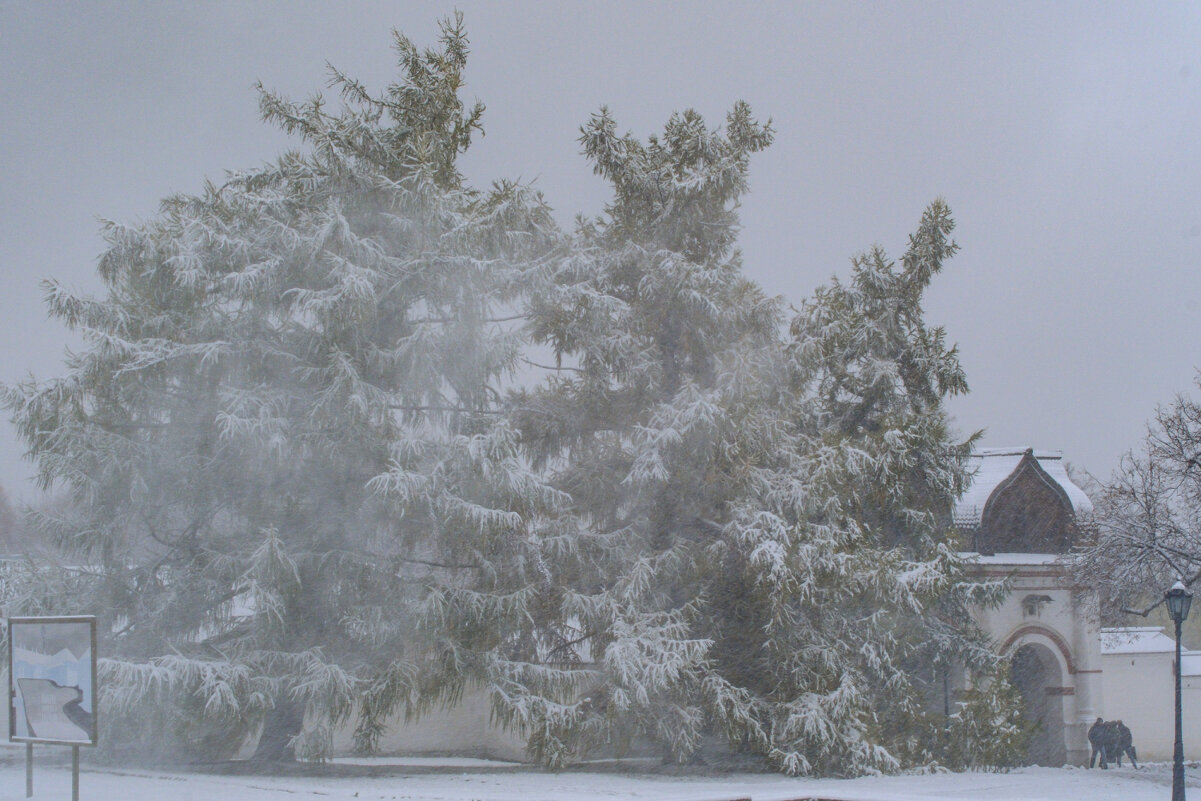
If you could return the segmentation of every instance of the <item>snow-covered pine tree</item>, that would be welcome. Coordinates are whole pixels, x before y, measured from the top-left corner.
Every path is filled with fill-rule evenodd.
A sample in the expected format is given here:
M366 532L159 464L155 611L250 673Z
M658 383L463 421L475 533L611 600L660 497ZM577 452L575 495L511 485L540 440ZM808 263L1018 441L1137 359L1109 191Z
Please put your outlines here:
M481 676L490 650L541 574L526 565L527 521L557 496L527 470L499 407L500 381L513 366L519 336L509 321L528 270L559 236L539 195L509 182L480 193L466 185L455 162L480 127L481 103L466 109L459 97L468 44L458 17L442 23L439 47L422 50L397 33L400 79L377 96L343 73L331 71L345 107L332 113L320 96L296 104L260 88L263 118L300 137L304 148L193 194L167 198L158 217L138 226L109 224L99 270L106 293L92 300L48 284L50 313L81 334L87 346L68 358L65 378L7 388L3 397L38 467L41 485L67 487L74 501L69 515L43 514L38 521L86 572L60 611L100 613L105 743L150 754L175 745L195 756L225 754L265 718L260 758L324 754L332 727L358 713L360 744L370 748L388 715L454 700L468 681Z
M574 501L558 532L544 539L560 584L564 643L540 673L514 671L501 706L504 718L531 731L531 750L553 765L599 743L649 737L677 759L690 758L716 734L733 750L791 773L848 774L946 760L941 679L964 666L979 678L992 671L996 659L967 613L967 604L995 599L995 590L967 582L948 529L950 506L966 481L962 459L969 445L952 440L942 402L967 387L954 350L923 318L921 294L953 250L950 214L941 202L928 209L899 269L877 249L855 260L852 282L823 287L795 318L788 344L777 338L778 307L740 274L734 245L736 199L745 190L747 157L771 137L740 104L729 117L725 134L707 129L693 113L672 118L661 141L617 137L612 119L602 111L584 131L585 151L616 189L603 219L581 222L572 252L558 266L535 306L535 332L560 358L558 374L523 403L526 440Z
M563 631L539 671L524 665L499 665L495 683L501 719L529 733L531 753L556 766L598 744L619 747L631 738L650 738L679 760L692 755L714 718L741 716L742 692L711 669L712 604L722 585L712 544L724 535L730 503L742 493L748 464L773 440L775 376L779 371L780 307L741 274L736 206L747 187L748 158L771 143L772 131L739 102L727 116L724 129L710 129L693 110L671 116L662 135L643 141L618 133L614 118L603 108L582 130L583 151L614 192L601 218L580 220L571 249L547 275L545 286L531 297L534 338L552 348L556 362L546 385L518 402L525 444L572 500L572 506L541 539L560 590L553 613Z
M928 208L899 266L877 247L853 260L851 280L822 286L793 319L787 353L787 437L774 448L777 459L757 468L753 491L731 510L727 583L731 600L718 607L721 629L733 633L728 646L719 640L713 652L719 670L728 673L754 659L743 686L754 698L756 728L745 731L749 742L785 772L850 774L939 760L942 726L942 679L949 670L965 667L979 678L992 671L995 659L983 634L972 624L967 605L995 599L996 589L967 582L949 528L951 505L968 481L963 460L971 442L956 442L949 429L943 400L968 388L954 348L946 346L944 330L925 324L921 296L956 248L949 236L954 224L945 203L937 201Z

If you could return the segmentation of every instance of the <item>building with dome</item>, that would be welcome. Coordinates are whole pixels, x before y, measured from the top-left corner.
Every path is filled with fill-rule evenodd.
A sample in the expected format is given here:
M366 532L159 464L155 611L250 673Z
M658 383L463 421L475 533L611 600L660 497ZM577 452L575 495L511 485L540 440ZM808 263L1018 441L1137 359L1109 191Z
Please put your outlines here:
M1094 595L1087 588L1073 587L1061 557L1089 534L1085 522L1093 507L1085 492L1070 479L1059 452L1017 448L981 449L971 456L973 482L953 509L953 522L972 558L972 575L982 579L1010 579L1012 591L999 608L975 610L976 621L993 637L1001 653L1012 661L1014 682L1022 693L1028 715L1042 722L1028 754L1031 762L1047 765L1086 764L1089 756L1087 729L1098 716L1103 716L1101 634Z

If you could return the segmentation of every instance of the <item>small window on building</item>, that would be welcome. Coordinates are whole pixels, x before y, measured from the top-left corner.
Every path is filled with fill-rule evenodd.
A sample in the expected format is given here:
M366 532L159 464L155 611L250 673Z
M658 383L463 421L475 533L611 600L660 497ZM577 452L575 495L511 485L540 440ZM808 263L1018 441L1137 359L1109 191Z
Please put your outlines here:
M1047 595L1041 595L1031 594L1022 599L1023 617L1041 617L1041 611L1044 606L1052 601L1051 597Z

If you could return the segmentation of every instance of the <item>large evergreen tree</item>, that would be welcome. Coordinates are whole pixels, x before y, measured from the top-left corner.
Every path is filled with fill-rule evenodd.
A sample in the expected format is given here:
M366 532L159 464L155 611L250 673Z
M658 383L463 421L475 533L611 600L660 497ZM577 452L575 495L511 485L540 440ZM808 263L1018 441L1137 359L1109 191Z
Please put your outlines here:
M754 611L751 621L730 620L739 635L730 662L742 651L763 659L751 686L760 704L764 744L771 759L789 772L849 773L945 759L942 715L930 713L943 676L966 667L980 681L994 671L995 659L983 634L971 622L968 605L995 600L997 590L967 582L950 528L950 508L968 481L964 460L971 442L956 442L950 433L943 400L968 388L954 348L946 345L943 329L926 325L921 301L926 287L957 248L948 236L954 224L946 205L938 200L927 209L898 266L877 247L853 260L851 280L822 286L793 319L786 357L788 437L774 450L780 457L760 472L755 492L734 509L730 533L737 571L729 583L742 605Z
M64 485L73 495L72 514L39 519L88 574L84 590L60 601L64 611L101 613L106 742L164 746L178 732L190 748L225 754L262 719L261 758L326 752L331 727L358 712L360 742L370 748L386 716L454 699L473 675L469 654L496 647L475 595L518 593L527 581L522 552L527 518L557 497L526 470L499 408L501 381L515 364L517 335L508 322L529 268L558 235L540 198L526 187L501 182L484 193L467 186L455 163L481 125L482 104L466 109L459 97L468 43L458 19L443 23L440 46L423 51L397 33L400 80L377 97L339 71L331 74L345 107L332 113L320 97L296 104L260 88L263 118L300 137L303 148L192 195L168 198L155 220L136 226L108 224L100 272L106 294L91 300L48 286L50 313L81 334L87 346L69 358L65 378L8 388L4 398L38 466L42 486Z
M561 764L592 745L649 736L682 759L694 752L715 704L726 703L727 684L708 667L711 642L704 597L720 572L713 564L712 543L721 537L729 501L739 493L744 462L770 408L770 368L780 320L778 306L741 275L736 240L738 198L746 191L749 157L772 141L771 127L756 122L744 103L729 113L724 130L712 129L692 110L672 117L661 136L645 142L618 133L613 117L604 109L583 128L581 143L595 170L613 186L613 198L601 218L581 221L572 245L534 296L531 327L536 340L551 346L559 368L544 388L521 400L519 417L527 446L573 501L570 509L542 539L560 591L552 615L563 628L562 643L537 673L521 668L501 680L503 718L531 733L531 751L551 764Z
M970 601L988 601L988 592L967 582L948 529L950 507L967 480L962 459L969 445L952 440L942 402L967 387L954 350L924 321L921 294L953 250L949 210L937 202L926 213L899 268L877 248L854 261L852 281L822 287L793 320L791 340L779 341L778 307L741 275L735 249L737 199L745 189L748 155L769 143L770 133L738 105L722 131L709 130L693 112L671 118L663 136L644 143L618 134L604 111L584 129L585 152L614 187L614 199L600 220L585 221L534 310L535 333L556 351L560 373L527 401L522 430L573 502L560 535L547 539L563 589L560 613L579 664L566 659L522 685L511 717L533 731L532 749L554 765L595 743L643 737L660 742L677 760L692 757L712 735L722 735L736 752L762 757L786 772L851 773L947 759L943 716L931 714L934 692L947 672L967 666L980 679L993 670L994 656L966 612Z
M929 695L953 663L984 675L995 662L964 608L988 593L966 581L947 531L950 506L965 481L962 444L951 438L942 401L967 387L954 350L924 320L921 294L955 248L945 205L930 207L899 266L877 249L855 260L850 282L832 281L799 310L786 339L781 305L744 277L735 245L751 155L770 145L773 131L738 103L717 129L689 110L645 142L623 133L604 109L582 129L583 151L614 192L604 213L562 238L535 192L504 182L483 193L468 187L455 162L479 127L482 107L465 108L459 98L468 44L457 19L443 25L440 47L422 51L397 34L401 79L378 97L335 70L345 109L331 114L320 97L299 104L262 91L263 117L301 138L302 149L191 196L172 197L148 224L109 227L100 269L105 296L87 300L50 285L49 308L87 342L62 379L7 388L3 398L37 462L42 485L69 489L72 505L34 516L82 570L6 574L2 591L14 612L101 612L106 742L227 752L262 720L261 757L326 754L332 727L354 717L359 746L371 750L390 717L454 703L469 685L488 688L497 719L525 734L532 754L557 767L595 748L650 741L681 761L715 744L789 772L851 773L943 759L947 724L976 736L991 726L968 706L951 722L929 713ZM508 395L503 383L525 355L523 335L553 352L544 384Z

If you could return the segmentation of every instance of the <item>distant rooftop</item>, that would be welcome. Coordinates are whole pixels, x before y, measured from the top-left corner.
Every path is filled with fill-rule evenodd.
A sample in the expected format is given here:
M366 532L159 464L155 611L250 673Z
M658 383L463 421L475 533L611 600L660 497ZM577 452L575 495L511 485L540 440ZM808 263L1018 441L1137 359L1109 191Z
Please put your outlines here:
M1173 638L1166 635L1161 627L1125 627L1121 628L1103 628L1101 638L1102 654L1116 654L1120 653L1139 654L1174 652L1176 643Z
M1101 647L1103 655L1124 654L1174 654L1176 641L1159 627L1125 627L1121 628L1102 628ZM1201 651L1183 650L1181 656L1181 675L1191 677L1201 676Z
M963 556L971 562L982 565L993 565L1008 566L1027 565L1031 566L1056 564L1061 558L1061 554L1031 553L1017 552L1007 553L981 554L973 552L964 552Z

